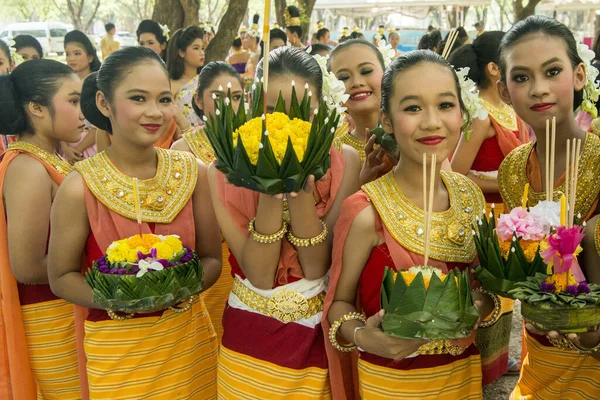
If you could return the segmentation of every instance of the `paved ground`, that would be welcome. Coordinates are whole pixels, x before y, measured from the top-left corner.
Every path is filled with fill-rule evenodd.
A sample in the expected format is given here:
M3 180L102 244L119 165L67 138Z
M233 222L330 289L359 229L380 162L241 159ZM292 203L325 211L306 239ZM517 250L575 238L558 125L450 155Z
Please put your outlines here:
M503 376L493 383L484 387L484 400L507 400L516 384L518 377L514 376ZM514 360L519 361L521 357L521 346L522 338L521 334L522 324L522 320L520 312L520 304L517 300L514 307L513 320L510 344L510 358Z

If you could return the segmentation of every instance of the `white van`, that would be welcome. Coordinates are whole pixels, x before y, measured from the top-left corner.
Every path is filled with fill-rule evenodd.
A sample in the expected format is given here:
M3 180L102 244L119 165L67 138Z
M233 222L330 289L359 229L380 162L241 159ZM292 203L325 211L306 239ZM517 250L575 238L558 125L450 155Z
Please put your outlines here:
M35 37L40 43L46 56L51 53L57 53L61 56L64 52L64 37L68 31L73 30L73 26L59 22L25 22L23 23L15 23L7 26L0 34L0 39L8 42L19 34L26 34Z

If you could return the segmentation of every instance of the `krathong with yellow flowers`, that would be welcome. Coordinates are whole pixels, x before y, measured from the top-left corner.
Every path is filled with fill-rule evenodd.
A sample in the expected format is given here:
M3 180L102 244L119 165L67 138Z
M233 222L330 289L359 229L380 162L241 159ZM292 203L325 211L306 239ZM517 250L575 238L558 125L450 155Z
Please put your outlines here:
M196 253L182 243L177 235L167 235L141 234L113 242L107 250L105 255L93 262L92 266L86 273L85 277L88 284L93 290L93 301L111 313L117 311L129 313L155 311L168 308L190 299L202 290L203 280L203 270Z
M280 93L275 107L272 113L264 115L264 95L262 82L253 83L251 108L247 115L243 99L236 113L233 108L229 88L225 97L215 98L215 113L205 118L205 131L214 150L217 161L216 168L226 175L228 181L234 185L270 195L300 191L309 175L314 175L316 180L321 179L330 167L330 150L339 118L335 109L329 110L324 100L320 100L317 109L311 114L310 106L312 94L305 85L303 98L298 99L295 85L292 80L292 92L290 104L286 104Z
M386 312L382 322L382 327L385 333L391 336L402 338L439 340L460 339L470 336L479 317L473 302L468 271L451 270L448 274L443 274L439 269L429 266L414 266L405 271L395 272L391 269L386 267L381 290L381 306Z

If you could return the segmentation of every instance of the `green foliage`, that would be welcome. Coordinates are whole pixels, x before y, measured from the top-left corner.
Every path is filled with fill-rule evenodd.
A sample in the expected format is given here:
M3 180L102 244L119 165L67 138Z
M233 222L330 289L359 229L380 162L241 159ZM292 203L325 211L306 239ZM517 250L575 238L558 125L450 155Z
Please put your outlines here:
M97 270L98 264L94 262L92 268L86 273L85 277L88 284L93 290L93 301L107 310L127 312L152 311L161 310L177 304L198 293L202 290L203 282L203 270L198 258L194 253L194 258L186 263L181 265L147 273L139 278L134 275L103 274Z

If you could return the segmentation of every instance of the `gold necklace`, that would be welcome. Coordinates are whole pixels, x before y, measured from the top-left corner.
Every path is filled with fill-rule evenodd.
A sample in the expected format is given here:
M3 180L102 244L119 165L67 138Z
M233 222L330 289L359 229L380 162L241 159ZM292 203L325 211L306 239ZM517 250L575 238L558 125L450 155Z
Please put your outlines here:
M484 102L484 106L485 108L498 124L512 131L517 131L518 127L515 110L510 106L504 103L502 107L499 108L485 101Z
M156 175L152 178L138 181L138 188L142 220L146 222L163 223L171 223L185 206L193 194L198 174L197 161L191 153L156 148L158 159ZM134 200L133 179L114 166L104 151L103 152L76 164L75 168L81 173L89 189L100 202L111 210L127 218L135 220L137 216Z
M432 215L430 255L434 259L445 262L454 262L469 263L473 261L476 255L475 243L471 234L471 226L476 223L476 218L485 208L485 201L482 192L471 180L460 174L441 170L441 177L448 191L451 205L449 209ZM370 183L363 185L362 189L369 197L385 226L395 240L406 249L418 254L424 254L424 232L423 211L403 195L394 178L393 171L382 177Z
M340 151L343 144L347 144L357 150L360 156L361 164L365 162L366 156L365 147L366 143L354 137L350 132L346 132L346 133L339 136L336 140L335 146Z
M600 181L598 177L600 173L600 138L592 133L587 133L581 152L576 191L575 214L587 215L600 192ZM499 190L507 209L510 210L521 205L524 185L528 183L527 174L527 162L537 142L531 142L523 145L512 151L501 164L498 173ZM545 192L535 192L530 188L528 194L528 205L532 207L546 198ZM565 190L564 182L554 190L554 201L559 201Z
M213 148L205 133L203 129L198 129L183 134L183 138L190 148L196 157L200 159L204 163L208 165L213 161L215 157Z
M61 174L61 175L66 176L75 169L69 162L59 155L50 153L31 143L22 141L17 141L9 145L8 150L21 150L32 154L36 156L43 161L49 164Z

